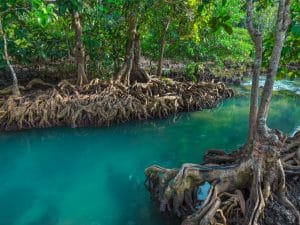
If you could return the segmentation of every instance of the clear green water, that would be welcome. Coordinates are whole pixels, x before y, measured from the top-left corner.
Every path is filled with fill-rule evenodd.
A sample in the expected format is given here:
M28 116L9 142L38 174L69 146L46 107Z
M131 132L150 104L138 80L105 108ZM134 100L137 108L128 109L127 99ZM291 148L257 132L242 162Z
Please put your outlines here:
M167 220L161 216L157 209L151 202L143 185L144 179L143 171L145 167L155 163L168 167L178 167L185 162L200 162L205 149L212 148L224 148L228 150L237 148L245 141L247 130L248 97L239 97L222 102L215 110L182 114L172 119L143 122L136 122L105 128L93 128L75 129L65 128L45 129L8 133L0 133L0 225L167 225L177 225L176 221ZM270 126L278 128L290 134L300 126L300 96L278 96L273 98L269 120Z

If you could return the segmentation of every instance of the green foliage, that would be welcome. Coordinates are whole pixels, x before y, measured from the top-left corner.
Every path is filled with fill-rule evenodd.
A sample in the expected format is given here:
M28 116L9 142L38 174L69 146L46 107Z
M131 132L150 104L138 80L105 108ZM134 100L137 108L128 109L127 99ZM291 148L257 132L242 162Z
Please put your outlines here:
M187 63L185 69L185 74L186 78L190 81L195 82L197 81L197 77L196 76L201 66L201 64L193 62L189 62L191 63Z
M0 14L8 42L8 48L13 64L19 64L30 67L38 65L47 65L52 62L60 64L74 65L74 55L75 41L71 23L70 12L79 11L83 34L82 37L86 52L86 63L88 75L93 77L108 78L118 70L124 59L125 49L127 38L127 20L130 13L138 20L137 31L141 39L142 55L157 62L159 55L160 41L165 22L171 21L167 33L164 57L187 62L186 71L189 80L195 81L195 75L199 62L212 61L216 64L222 66L224 61L229 61L235 63L246 63L250 61L253 50L252 43L244 26L245 14L243 7L245 1L207 0L189 0L185 1L177 0L168 1L164 0L108 0L104 1L92 0L60 0L50 3L40 0L9 0L0 2ZM292 4L292 21L282 54L282 58L278 76L287 75L291 78L299 77L299 72L288 68L291 62L299 62L299 36L300 32L299 11L299 4L294 0ZM272 1L255 1L256 10L255 15L255 24L262 30L267 30L264 34L264 55L266 59L270 57L273 40L272 33L274 25L273 21L276 7ZM2 41L0 41L0 69L5 67L2 57Z
M291 23L287 33L287 36L285 41L285 45L282 50L280 63L277 75L277 79L284 79L288 78L292 80L296 78L300 78L300 72L297 68L295 69L290 65L300 63L300 7L299 3L295 0L296 1L291 1ZM272 48L274 40L274 36L272 31L271 31L265 35L264 42L264 55L263 59L265 60L263 63L264 66L267 67L267 61L270 57L272 53Z

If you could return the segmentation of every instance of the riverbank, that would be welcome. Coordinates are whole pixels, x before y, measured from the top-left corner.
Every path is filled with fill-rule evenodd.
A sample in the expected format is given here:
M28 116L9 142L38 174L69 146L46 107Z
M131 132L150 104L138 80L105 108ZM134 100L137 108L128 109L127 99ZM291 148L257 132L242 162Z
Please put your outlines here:
M153 78L147 83L137 83L129 87L125 86L119 82L92 80L89 84L79 88L65 80L61 82L55 87L33 92L28 91L20 97L2 96L0 100L0 130L18 130L34 128L38 128L62 126L80 127L89 126L108 126L114 123L122 123L132 120L142 120L156 118L165 118L178 112L183 111L189 111L207 109L215 107L220 100L234 96L233 90L225 87L223 83L202 82L198 83L186 82L177 82L170 79L161 79Z

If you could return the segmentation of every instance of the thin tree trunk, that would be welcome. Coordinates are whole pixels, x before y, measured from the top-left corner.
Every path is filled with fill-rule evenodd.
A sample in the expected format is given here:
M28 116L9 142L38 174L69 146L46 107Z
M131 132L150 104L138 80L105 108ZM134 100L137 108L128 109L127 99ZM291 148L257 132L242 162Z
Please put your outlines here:
M157 72L157 76L160 77L161 77L162 73L162 69L163 59L164 52L166 41L166 36L168 28L170 23L170 19L166 20L168 21L165 21L163 28L162 33L160 44L160 53L158 65Z
M18 96L20 96L20 93L18 83L17 77L12 65L11 64L9 58L7 47L7 42L5 33L3 29L2 22L2 18L0 18L0 33L3 39L3 45L4 57L12 75L13 84L12 89L12 91L13 95Z
M136 35L136 30L137 24L135 18L131 15L129 15L128 22L128 38L127 43L125 60L124 64L117 74L116 76L116 80L118 80L125 84L129 85L130 81L130 74L132 70L134 57L134 51Z
M125 61L122 67L117 74L116 73L115 79L129 86L130 86L131 83L138 82L146 82L150 79L148 75L144 70L140 68L140 41L139 36L137 33L137 23L136 19L133 15L129 15L128 20L128 39L127 43Z
M73 28L75 32L76 42L76 53L77 73L77 81L78 85L82 86L82 85L87 83L88 81L85 71L85 51L83 43L81 38L82 34L82 30L80 22L80 16L78 12L73 12L72 15L72 20Z
M251 91L250 106L249 120L248 139L248 143L252 143L256 126L257 115L258 105L258 97L259 79L262 61L262 36L258 29L255 29L252 22L253 18L253 7L252 0L247 0L247 9L246 24L247 28L255 47L255 58L253 66L252 83Z
M289 17L290 9L290 0L280 0L279 3L277 15L274 44L269 64L269 68L268 72L262 95L260 106L258 110L257 123L257 130L262 133L267 133L267 128L266 123L270 102L272 95L272 91L280 59L282 49L285 38L286 32L290 23L290 15Z

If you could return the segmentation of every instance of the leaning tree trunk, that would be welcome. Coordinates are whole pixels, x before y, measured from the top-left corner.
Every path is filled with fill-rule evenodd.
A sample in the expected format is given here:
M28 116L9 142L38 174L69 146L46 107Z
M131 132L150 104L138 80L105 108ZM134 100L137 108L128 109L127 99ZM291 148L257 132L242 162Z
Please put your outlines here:
M161 77L162 73L162 66L163 62L164 52L166 41L166 36L168 28L170 23L170 19L166 20L163 26L162 34L160 44L160 52L157 71L157 76L160 77Z
M276 24L275 37L274 44L269 64L269 71L268 69L266 80L263 91L260 106L258 111L257 122L257 127L260 132L266 133L267 131L266 121L272 94L272 89L274 84L275 78L277 72L281 54L282 49L288 27L290 23L290 15L289 17L290 9L290 0L280 0L279 3Z
M295 216L294 225L300 225L300 213L286 197L285 171L291 174L300 174L300 134L296 134L294 138L288 138L277 130L266 130L261 132L259 123L253 133L253 141L251 145L246 145L238 151L228 154L220 150L213 150L206 153L203 164L185 164L179 169L167 169L155 165L148 167L145 171L146 179L146 185L151 194L160 202L160 211L172 211L178 216L183 218L183 225L233 224L258 225L266 205L271 195L280 203L288 208ZM263 100L270 100L273 86L272 80L277 72L281 49L283 45L284 37L287 28L290 4L289 0L280 0L277 17L275 39L270 65L270 73L264 88ZM197 196L198 187L207 181L212 185L204 202L200 202ZM258 113L257 122L265 121L269 104L261 103ZM248 29L251 30L252 10L252 0L247 0ZM260 61L260 51L257 51L256 61L258 66ZM257 103L255 99L256 94L252 94L253 102ZM257 91L256 84L251 91ZM258 67L255 74L259 74ZM290 165L291 161L297 164Z
M300 215L298 211L286 197L285 193L286 191L285 176L283 166L279 156L282 145L280 140L274 132L267 128L266 122L275 78L277 72L284 40L290 21L290 0L280 0L278 8L275 32L275 38L272 53L269 64L269 69L263 91L260 106L258 110L256 126L257 128L253 145L252 154L257 162L250 195L250 199L249 210L246 217L249 224L257 224L258 218L262 212L267 201L273 191L277 196L279 201L293 211L296 216L296 224L300 224ZM253 0L248 0L249 2Z
M116 75L114 79L121 82L124 84L129 86L131 84L135 82L142 82L146 83L150 80L149 76L140 66L140 41L139 36L137 33L137 23L136 18L131 13L128 17L128 37L126 50L126 54L124 63L122 67Z
M2 20L0 17L0 35L1 35L3 40L3 44L4 58L9 68L12 75L13 84L12 87L12 91L13 95L18 96L20 96L20 93L18 83L17 77L13 67L10 62L9 57L8 51L7 48L7 42L6 37L2 24Z
M253 8L252 0L248 0L247 2L246 13L246 24L247 28L255 47L255 58L253 66L252 82L251 93L250 103L249 122L248 139L248 143L251 144L253 140L254 136L254 133L256 129L257 112L258 108L258 97L259 79L262 61L262 50L263 52L262 43L262 36L258 29L255 29L252 22L253 16L252 8Z
M77 73L77 82L79 86L83 86L81 85L88 83L88 80L85 71L85 51L83 43L81 38L82 34L82 30L80 21L80 17L79 13L75 11L75 12L72 13L72 22L73 28L75 32L76 44L76 53Z

